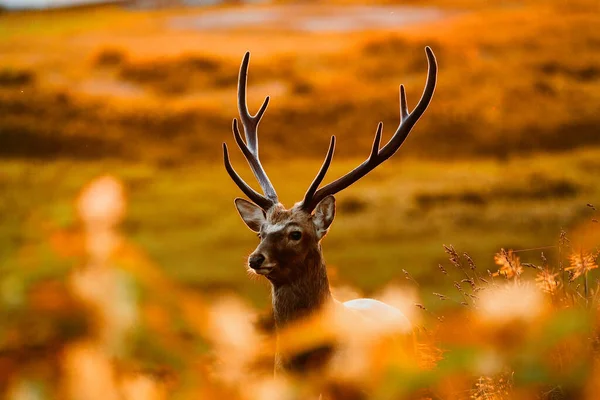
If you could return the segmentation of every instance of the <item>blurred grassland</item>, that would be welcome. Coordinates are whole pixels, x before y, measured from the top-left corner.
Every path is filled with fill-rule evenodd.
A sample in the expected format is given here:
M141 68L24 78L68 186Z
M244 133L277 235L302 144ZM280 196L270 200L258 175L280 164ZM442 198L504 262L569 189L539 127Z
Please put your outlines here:
M0 156L3 160L0 175L2 217L0 254L9 259L25 244L42 240L40 226L64 228L75 222L70 203L81 186L94 176L108 171L125 180L131 199L125 232L176 279L207 290L226 288L241 291L259 302L266 302L266 286L251 285L243 272L244 257L255 246L254 236L244 228L231 204L239 194L222 169L220 142L231 142L230 122L237 115L235 91L239 61L244 51L252 50L248 100L254 110L266 94L273 98L261 127L261 156L286 205L298 201L321 163L330 134L336 134L339 145L329 179L339 176L366 156L378 121L385 121L384 137L389 137L398 123L398 83L406 84L410 106L416 103L426 75L425 44L434 48L440 67L439 84L431 106L396 157L338 197L339 214L324 249L334 277L369 292L390 281L402 279L401 268L410 271L425 287L436 286L437 276L430 273L444 256L441 243L452 243L485 264L500 246L520 249L554 245L560 228L576 228L590 220L585 204L597 201L600 88L600 15L597 1L508 3L452 2L439 0L418 5L437 6L449 13L445 19L395 30L314 34L268 28L198 31L168 28L172 18L220 11L213 9L134 11L113 7L51 12L0 15ZM237 154L234 159L237 170L245 171L245 162Z
M2 16L0 48L5 56L0 71L1 151L4 157L118 158L171 165L220 158L219 143L227 139L231 118L236 115L234 94L240 55L252 49L249 98L256 105L265 94L273 98L261 131L263 157L274 159L287 155L322 156L330 133L339 137L338 156L361 156L370 143L377 121L384 120L389 135L398 122L397 84L405 83L410 105L414 105L421 92L427 68L423 47L429 44L437 54L440 67L439 84L434 102L406 145L406 154L430 158L504 156L510 153L563 150L597 144L598 111L600 104L600 34L595 28L600 22L596 5L569 7L563 2L538 2L508 6L497 2L482 9L447 7L448 16L440 21L414 25L397 30L340 33L283 31L281 35L269 28L199 31L171 28L174 18L218 11L128 11L115 8L60 13Z
M364 364L357 382L369 375L373 398L404 398L410 393L447 398L578 398L595 399L599 389L598 269L599 219L600 131L600 4L595 0L512 1L412 0L405 5L439 7L447 18L397 29L353 32L303 32L268 26L208 31L172 29L173 18L210 15L230 8L134 11L112 6L63 11L0 14L0 303L0 393L53 398L77 387L80 399L119 393L122 398L284 398L285 387L265 392L272 379L273 337L258 338L252 329L272 328L268 317L255 319L254 310L222 294L229 291L267 309L269 285L244 273L245 258L258 242L233 209L233 199L241 195L222 167L221 141L233 146L229 124L237 114L235 92L240 57L252 50L249 84L250 109L255 111L266 94L272 101L260 129L262 160L286 207L299 200L322 162L330 135L338 136L336 155L326 181L341 175L366 158L378 120L385 121L384 138L389 138L398 122L398 84L405 83L411 107L419 99L426 73L425 44L434 48L440 67L439 83L431 106L396 156L337 197L338 214L323 247L336 297L344 300L351 294L373 295L405 309L413 322L426 367L401 356L385 340L371 355L374 369ZM122 182L127 193L125 221L110 234L125 240L104 244L111 257L95 254L86 241L105 232L87 229L74 207L83 186L104 173L116 177L117 193ZM292 382L295 398L312 398L323 389L351 390L352 381L319 376ZM124 341L120 353L105 352L102 329ZM233 150L233 164L250 183L254 181L240 154ZM328 7L352 5L355 1L330 1ZM303 396L302 388L315 386L313 396ZM317 338L322 326L307 326ZM125 297L113 296L115 287L124 290ZM131 383L129 397L121 392Z
M502 246L515 249L525 249L556 245L560 228L569 229L578 244L586 235L589 242L599 238L590 236L593 213L586 203L600 195L597 178L600 167L600 150L580 151L558 155L517 157L502 161L456 162L447 166L437 162L394 160L338 197L338 215L332 230L325 240L324 251L334 284L349 284L369 294L392 282L403 283L403 268L419 281L422 291L439 290L442 281L436 265L446 259L441 244L451 244L461 251L467 251L482 269L494 270L492 255ZM77 226L72 201L84 183L101 173L110 173L123 180L130 196L129 209L123 231L173 278L207 292L226 290L244 294L259 304L267 303L267 286L250 282L244 270L245 256L256 246L256 238L243 225L233 207L232 199L239 195L219 164L198 163L166 169L148 165L131 165L116 161L83 163L6 161L1 164L2 200L0 204L3 221L0 253L3 259L15 260L22 246L42 245L53 232ZM312 160L295 160L278 169L271 161L266 166L284 204L290 205L303 194L298 190L309 183L317 166ZM360 160L345 160L333 164L330 176L338 176ZM540 250L520 253L524 261L538 261ZM436 299L424 295L426 304ZM555 254L555 249L547 249L545 254Z

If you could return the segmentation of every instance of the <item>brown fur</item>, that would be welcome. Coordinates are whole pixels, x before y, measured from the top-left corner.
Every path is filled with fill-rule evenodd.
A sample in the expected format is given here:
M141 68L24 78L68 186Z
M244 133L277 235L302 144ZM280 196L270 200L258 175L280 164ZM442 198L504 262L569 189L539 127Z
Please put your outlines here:
M287 228L280 231L266 234L262 233L267 229L261 229L262 241L254 253L262 253L267 257L267 261L276 263L273 271L266 276L272 285L272 303L276 326L281 328L288 323L306 316L317 310L326 303L332 300L326 269L321 250L320 242L311 215L300 209L294 208L287 210L281 205L277 205L268 212L264 228L279 224L289 224ZM291 229L298 229L303 233L299 243L291 243L286 237Z

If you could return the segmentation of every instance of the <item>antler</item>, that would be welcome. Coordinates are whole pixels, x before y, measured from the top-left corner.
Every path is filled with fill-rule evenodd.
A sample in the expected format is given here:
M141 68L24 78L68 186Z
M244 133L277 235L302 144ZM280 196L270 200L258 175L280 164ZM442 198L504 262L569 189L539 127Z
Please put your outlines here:
M258 151L258 146L257 129L261 119L269 103L269 96L266 97L258 112L253 117L248 111L246 91L247 83L247 74L250 54L248 51L244 57L240 69L238 83L238 108L240 115L240 119L244 128L246 143L241 137L238 127L237 119L234 119L232 128L235 140L238 146L244 155L263 191L264 196L252 189L237 173L231 165L228 154L227 145L223 142L224 158L225 167L230 176L240 189L254 202L266 211L279 201L274 188L260 162Z
M301 207L310 213L322 199L339 192L356 182L393 155L401 146L416 123L428 107L433 96L437 78L437 65L435 55L429 46L425 50L428 61L428 73L426 85L421 98L411 114L408 110L404 86L400 85L400 108L401 118L399 126L390 140L380 150L380 145L383 123L378 124L370 156L360 165L345 175L317 190L323 179L330 165L335 145L335 137L332 137L326 158L321 168L306 193Z

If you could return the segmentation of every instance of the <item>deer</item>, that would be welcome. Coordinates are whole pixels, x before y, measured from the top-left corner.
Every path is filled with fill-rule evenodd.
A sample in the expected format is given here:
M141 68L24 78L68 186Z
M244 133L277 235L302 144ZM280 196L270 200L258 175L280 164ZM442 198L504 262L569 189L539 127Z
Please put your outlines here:
M232 180L249 199L235 198L234 204L245 225L259 237L260 241L256 249L249 255L247 263L250 272L265 278L270 282L275 333L277 335L291 325L324 309L329 308L355 316L362 323L394 322L400 331L409 334L412 329L411 322L399 309L375 299L364 298L341 302L333 298L321 245L331 226L336 212L336 201L334 195L354 184L396 153L431 102L435 89L437 77L437 62L431 47L424 47L428 63L428 71L424 91L413 111L409 112L404 85L400 85L400 124L387 144L381 146L383 123L378 124L370 153L366 160L349 172L330 183L320 187L332 161L337 137L332 135L324 161L301 201L288 210L279 202L277 194L260 161L257 134L259 124L271 99L268 95L256 114L250 115L247 102L247 81L250 52L244 55L239 72L237 92L237 104L245 139L241 135L237 119L233 119L232 128L234 139L249 165L263 192L259 193L244 181L231 165L227 144L223 142L223 157L225 169ZM294 369L293 360L276 349L275 360L275 370L284 372Z

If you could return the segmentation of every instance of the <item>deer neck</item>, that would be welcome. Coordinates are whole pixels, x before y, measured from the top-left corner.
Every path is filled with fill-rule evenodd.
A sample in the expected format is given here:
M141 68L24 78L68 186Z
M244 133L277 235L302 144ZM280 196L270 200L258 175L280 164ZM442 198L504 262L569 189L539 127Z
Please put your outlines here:
M291 322L304 318L319 310L324 306L333 301L330 290L326 268L322 255L320 247L309 253L301 266L290 265L290 267L298 270L300 268L305 271L300 277L292 282L284 283L272 282L272 300L275 323L277 329L281 329Z

